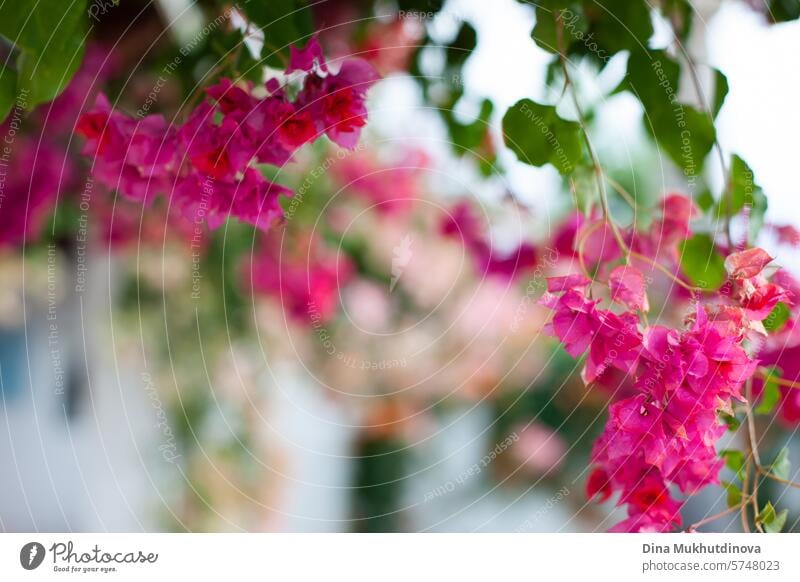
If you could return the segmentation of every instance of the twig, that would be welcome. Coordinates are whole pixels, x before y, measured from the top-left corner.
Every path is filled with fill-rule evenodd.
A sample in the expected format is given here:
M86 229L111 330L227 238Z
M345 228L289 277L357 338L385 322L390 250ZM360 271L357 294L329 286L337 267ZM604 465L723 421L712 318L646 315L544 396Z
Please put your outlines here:
M744 505L748 500L744 498L741 502L724 510L690 525L685 531L687 532L691 532L695 530L699 527L705 525L732 513L740 510L742 505Z

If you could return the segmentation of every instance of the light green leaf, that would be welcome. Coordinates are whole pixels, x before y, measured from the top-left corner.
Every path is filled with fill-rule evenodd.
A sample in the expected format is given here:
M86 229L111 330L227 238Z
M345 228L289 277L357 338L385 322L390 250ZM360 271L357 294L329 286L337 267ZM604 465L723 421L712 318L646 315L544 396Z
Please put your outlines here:
M770 372L764 380L764 384L760 401L758 405L755 409L755 414L766 415L771 414L780 399L780 392L778 384L775 379L780 377L782 371L778 368L773 366L769 368Z
M727 503L728 507L733 507L741 504L742 499L742 495L741 491L738 486L732 483L725 481L721 481L721 485L723 486L727 493Z
M786 523L788 516L788 509L784 509L774 517L774 519L769 523L765 523L763 527L766 533L780 533L783 529Z
M778 332L785 326L791 315L791 313L788 307L785 303L779 301L768 315L763 322L765 329L770 332Z
M788 480L791 468L791 464L788 455L788 447L782 448L769 468L770 473L781 479Z

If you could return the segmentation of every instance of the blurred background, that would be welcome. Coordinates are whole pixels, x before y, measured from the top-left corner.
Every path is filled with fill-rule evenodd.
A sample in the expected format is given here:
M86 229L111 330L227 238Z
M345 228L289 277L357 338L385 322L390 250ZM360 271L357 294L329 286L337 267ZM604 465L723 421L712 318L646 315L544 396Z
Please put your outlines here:
M232 221L197 241L160 206L143 208L93 183L72 132L78 112L90 107L100 86L120 108L173 115L234 45L261 41L241 35L241 12L229 5L230 21L215 25L209 2L161 1L87 4L93 40L81 69L62 97L26 118L20 130L7 120L3 135L18 135L3 192L7 201L20 191L31 214L23 237L0 246L0 529L7 531L489 531L520 532L603 531L619 520L612 505L588 503L584 490L591 444L605 423L605 407L624 381L613 377L587 390L578 377L579 366L541 332L548 311L537 304L546 277L573 267L574 200L558 171L523 164L502 144L502 113L520 99L553 100L563 88L548 66L550 56L531 41L533 7L514 1L448 0L440 11L424 3L320 2L312 7L322 43L331 60L352 54L369 60L384 77L369 93L369 124L353 152L318 142L272 176L297 192L285 205L287 222L264 236ZM708 88L708 64L724 72L730 89L716 123L724 154L739 153L750 162L756 181L769 197L768 222L800 228L795 163L797 158L800 22L772 23L758 2L693 1L696 17L687 45ZM624 54L602 67L577 61L578 83L603 165L641 201L675 190L700 197L662 156L643 130L641 105L628 93L614 91L626 73ZM800 463L795 417L788 408L764 438L766 452L788 445L791 460ZM776 229L764 233L762 244L790 271L799 276L797 247ZM688 501L687 524L725 508L725 490L715 487ZM800 491L780 488L771 495L790 510L790 525L800 520ZM710 161L703 178L712 190L724 180L720 167ZM670 41L654 13L655 45ZM737 531L734 518L715 522L709 529ZM164 68L182 54L174 72Z

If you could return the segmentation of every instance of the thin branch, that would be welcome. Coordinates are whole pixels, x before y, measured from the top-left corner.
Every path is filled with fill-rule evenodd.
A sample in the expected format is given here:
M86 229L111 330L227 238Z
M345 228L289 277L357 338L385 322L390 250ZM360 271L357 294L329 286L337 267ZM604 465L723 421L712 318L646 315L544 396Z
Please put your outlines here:
M743 499L741 502L724 510L690 525L685 531L688 532L694 532L697 528L717 520L725 516L740 510L742 505L746 504L748 499Z

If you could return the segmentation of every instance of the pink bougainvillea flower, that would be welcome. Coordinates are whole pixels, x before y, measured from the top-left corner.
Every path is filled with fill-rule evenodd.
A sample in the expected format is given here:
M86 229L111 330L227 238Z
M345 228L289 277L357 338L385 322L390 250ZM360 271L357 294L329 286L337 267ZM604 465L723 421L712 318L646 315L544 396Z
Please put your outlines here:
M763 274L764 269L774 259L761 248L752 248L744 251L734 253L725 258L725 266L734 284L734 296L743 308L748 319L755 322L763 321L771 312L779 301L791 302L792 294L782 287L774 283L770 283Z
M307 42L306 46L300 49L295 46L290 47L290 54L289 65L285 73L291 73L297 71L311 72L317 66L321 72L328 72L328 68L323 53L322 49L315 35Z
M800 246L800 231L795 227L791 225L772 225L772 228L777 235L779 243L795 247Z
M649 309L649 305L646 293L646 287L644 275L637 269L628 265L621 265L614 268L609 277L609 285L611 292L611 299L625 306L629 309L647 312Z
M731 278L737 280L753 278L760 274L763 270L773 259L767 252L760 248L755 247L742 251L731 254L727 256L724 263L727 271Z

